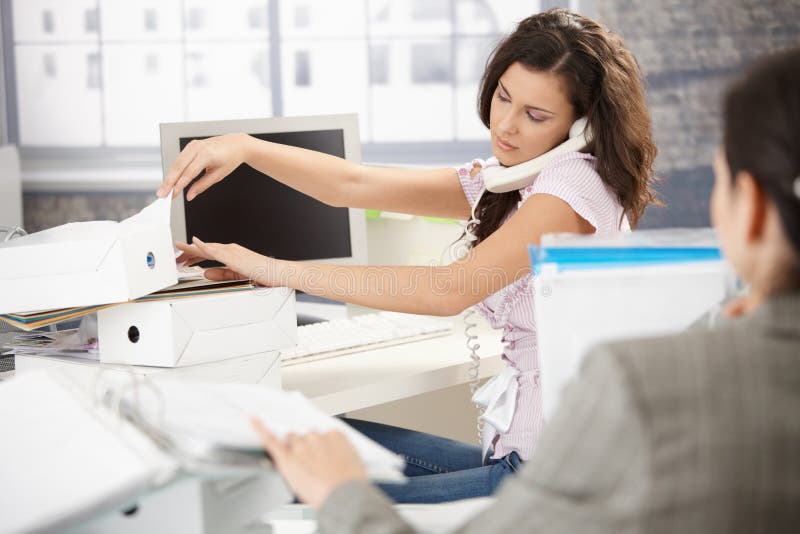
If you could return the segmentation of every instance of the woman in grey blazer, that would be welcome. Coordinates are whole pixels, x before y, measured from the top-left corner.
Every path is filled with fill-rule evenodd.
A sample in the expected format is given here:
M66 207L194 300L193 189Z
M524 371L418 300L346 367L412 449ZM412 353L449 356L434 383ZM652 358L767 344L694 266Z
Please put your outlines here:
M463 532L797 532L800 522L800 47L766 58L730 89L726 99L724 144L713 161L716 178L711 201L711 216L725 254L750 289L748 296L725 308L725 318L710 330L693 330L677 335L611 343L594 348L587 357L579 378L566 390L560 408L542 436L536 453L517 476L504 481L494 504L462 527ZM299 497L318 508L321 532L412 532L412 528L397 515L384 495L366 482L365 473L348 441L339 433L289 437L283 442L256 426L278 468Z

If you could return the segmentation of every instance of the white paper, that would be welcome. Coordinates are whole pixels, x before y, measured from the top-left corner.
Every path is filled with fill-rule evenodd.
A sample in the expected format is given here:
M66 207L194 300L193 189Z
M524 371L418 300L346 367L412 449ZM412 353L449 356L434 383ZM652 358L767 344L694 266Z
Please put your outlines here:
M715 231L710 228L668 228L660 229L637 230L633 232L619 232L592 234L553 233L542 236L541 246L546 247L579 248L610 247L647 247L714 248L719 246Z
M205 439L217 444L231 447L261 449L261 441L251 426L249 420L252 416L258 417L268 429L281 438L290 432L301 434L313 431L321 432L337 429L345 434L357 450L369 473L375 478L383 480L402 480L400 473L404 464L401 458L354 430L338 419L326 415L299 393L270 389L260 385L242 384L192 383L162 380L158 382L159 396L145 395L140 396L142 414L151 421L160 420L164 430L176 436L184 434Z
M170 222L171 202L169 198L159 198L153 202L138 213L122 221L118 225L118 235L122 235L131 229L136 229L145 226L169 226Z

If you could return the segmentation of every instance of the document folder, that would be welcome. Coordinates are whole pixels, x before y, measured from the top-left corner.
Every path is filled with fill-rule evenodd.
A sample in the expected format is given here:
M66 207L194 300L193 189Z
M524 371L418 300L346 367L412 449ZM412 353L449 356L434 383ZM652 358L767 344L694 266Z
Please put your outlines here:
M177 273L170 224L170 200L159 199L139 213L121 222L103 221L71 223L0 243L0 310L2 314L100 305L128 301L177 283Z
M736 278L731 268L722 258L712 231L708 229L664 229L638 231L608 235L550 235L543 238L541 246L528 246L534 278L534 308L537 324L537 341L545 415L551 415L557 407L562 387L575 376L587 350L596 343L626 338L668 334L684 329L736 291Z

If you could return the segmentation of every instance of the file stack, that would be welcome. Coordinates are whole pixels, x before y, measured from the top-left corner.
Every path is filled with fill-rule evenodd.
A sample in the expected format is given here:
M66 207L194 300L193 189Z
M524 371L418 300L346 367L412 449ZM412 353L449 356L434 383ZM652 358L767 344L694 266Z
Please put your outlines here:
M55 368L89 379L101 371L163 374L207 380L265 381L279 386L279 376L265 379L268 374L279 372L278 351L297 344L294 292L287 288L255 288L246 280L216 284L202 278L179 282L170 227L170 200L160 198L137 214L121 222L105 221L73 223L39 232L0 244L0 320L27 331L55 324L67 324L96 313L94 328L59 334L40 332L16 340L16 368L19 373L30 369Z
M735 292L737 278L722 257L712 229L660 229L615 234L582 236L561 234L544 236L540 246L529 246L534 282L534 304L545 414L550 415L556 409L562 386L576 374L586 350L596 343L617 339L673 333L687 328Z

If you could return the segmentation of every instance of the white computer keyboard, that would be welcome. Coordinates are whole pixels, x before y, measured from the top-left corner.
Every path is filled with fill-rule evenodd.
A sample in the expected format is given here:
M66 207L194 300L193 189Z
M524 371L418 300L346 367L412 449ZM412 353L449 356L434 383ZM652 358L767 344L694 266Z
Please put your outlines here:
M381 347L411 342L433 337L448 335L452 332L452 322L446 319L393 312L377 312L344 319L337 319L298 327L298 344L295 348L281 351L281 360L284 365L307 362Z

